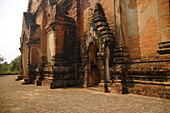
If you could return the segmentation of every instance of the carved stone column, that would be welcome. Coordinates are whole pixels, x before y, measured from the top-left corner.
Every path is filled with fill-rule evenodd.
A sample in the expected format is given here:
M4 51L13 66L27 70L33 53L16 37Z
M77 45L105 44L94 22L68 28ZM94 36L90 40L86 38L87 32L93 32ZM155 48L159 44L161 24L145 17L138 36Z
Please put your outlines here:
M104 92L108 92L108 90L106 78L106 64L105 60L106 56L105 48L105 44L100 44L100 48L98 54L97 54L99 58L99 65L100 69L99 67L100 71L101 79L101 83L99 83L99 88L98 86L99 91Z
M100 52L98 53L99 59L99 64L101 77L101 83L105 83L106 82L105 71L105 56L104 58L105 53L104 52Z
M85 88L88 87L89 83L89 76L90 66L88 65L86 65L85 68L84 81L83 87Z
M83 87L86 88L88 87L89 83L89 78L90 70L89 57L87 53L88 53L87 49L86 51L82 51L84 52L83 61L85 66L84 67L84 80ZM84 49L86 49L85 47Z
M158 9L159 13L158 11L159 17L159 22L160 38L160 43L158 45L159 49L157 51L158 53L163 54L170 54L170 1L168 0L158 0L158 5L159 9L158 7L159 11Z

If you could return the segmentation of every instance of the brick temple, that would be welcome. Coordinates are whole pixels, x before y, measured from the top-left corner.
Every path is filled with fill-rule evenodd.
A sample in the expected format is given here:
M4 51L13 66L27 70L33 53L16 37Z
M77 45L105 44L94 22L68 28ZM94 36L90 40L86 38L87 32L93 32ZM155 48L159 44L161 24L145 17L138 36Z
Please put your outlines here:
M20 39L21 45L20 50L22 55L21 66L21 76L17 79L24 79L24 84L48 85L52 88L76 86L87 87L98 87L98 91L122 94L129 93L151 96L165 98L170 98L170 0L29 0L27 11L23 13L23 17L22 34Z

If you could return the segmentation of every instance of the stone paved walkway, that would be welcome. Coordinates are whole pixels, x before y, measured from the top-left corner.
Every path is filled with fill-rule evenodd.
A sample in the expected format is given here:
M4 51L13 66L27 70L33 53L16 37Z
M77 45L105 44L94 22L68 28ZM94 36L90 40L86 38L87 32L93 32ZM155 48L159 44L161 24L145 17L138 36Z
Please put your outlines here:
M23 85L21 85L21 81L17 82L13 80L17 77L14 75L10 75L4 76L0 75L0 113L170 113L170 100L143 96L130 94L124 95L113 94L107 93L103 93L91 90L78 88L71 88L49 89L49 87L45 86Z

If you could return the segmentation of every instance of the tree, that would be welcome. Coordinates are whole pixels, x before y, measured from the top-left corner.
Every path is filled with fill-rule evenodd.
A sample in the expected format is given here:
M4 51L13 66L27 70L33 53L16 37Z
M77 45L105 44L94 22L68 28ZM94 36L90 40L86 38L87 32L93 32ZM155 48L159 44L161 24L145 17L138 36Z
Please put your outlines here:
M20 64L21 56L16 57L14 60L13 59L9 65L7 62L4 62L4 59L1 55L0 57L0 74L16 74L20 72Z
M8 63L3 61L6 59L0 55L0 74L5 73L3 72L8 71ZM3 62L4 62L4 63L3 64Z
M1 70L3 70L5 72L9 70L9 64L6 62L5 62L1 64Z
M9 65L9 68L11 72L16 71L20 72L18 71L20 71L20 66L21 56L16 57Z
M6 59L0 55L0 64Z

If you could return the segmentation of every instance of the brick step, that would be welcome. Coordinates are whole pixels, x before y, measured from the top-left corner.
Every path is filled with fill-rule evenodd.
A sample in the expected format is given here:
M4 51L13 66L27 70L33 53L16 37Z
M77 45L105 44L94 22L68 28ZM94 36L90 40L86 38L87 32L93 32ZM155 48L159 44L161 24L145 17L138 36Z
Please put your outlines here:
M98 86L93 86L95 87L87 87L87 89L97 91L99 91Z

